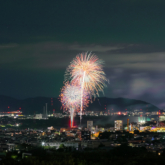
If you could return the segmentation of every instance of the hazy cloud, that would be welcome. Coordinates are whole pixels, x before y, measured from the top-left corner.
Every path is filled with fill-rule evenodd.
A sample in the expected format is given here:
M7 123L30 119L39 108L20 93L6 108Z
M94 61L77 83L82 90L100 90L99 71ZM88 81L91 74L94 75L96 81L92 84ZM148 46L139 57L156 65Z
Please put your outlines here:
M165 52L139 53L114 53L114 50L122 50L130 48L131 50L134 45L128 45L122 46L116 45L92 45L74 44L76 43L71 44L52 42L42 42L44 43L22 44L18 44L0 45L0 63L1 69L13 69L38 71L49 70L54 71L62 68L64 70L70 63L75 56L79 53L86 51L92 50L97 56L105 61L105 67L104 69L108 79L110 80L110 84L108 86L105 90L105 96L110 97L124 97L137 99L146 101L154 104L160 107L160 108L164 108L165 92L165 80L164 76L165 68L164 61L165 63ZM13 49L4 49L6 48L15 48ZM61 82L64 80L60 80Z
M4 44L0 45L0 49L7 49L14 48L19 46L19 44L14 43L12 44Z
M108 46L96 45L92 44L94 45L88 45L84 46L76 44L74 45L69 46L70 51L71 50L84 51L100 52L105 52L115 50L123 49L125 47L117 46Z

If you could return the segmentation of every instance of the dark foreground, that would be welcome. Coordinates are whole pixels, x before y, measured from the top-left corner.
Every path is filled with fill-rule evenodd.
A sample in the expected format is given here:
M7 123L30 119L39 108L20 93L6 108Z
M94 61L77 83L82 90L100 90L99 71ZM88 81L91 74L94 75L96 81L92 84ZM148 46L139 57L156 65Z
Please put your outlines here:
M68 148L61 148L57 150L49 149L37 148L27 151L33 155L31 156L25 156L22 160L22 153L12 152L7 153L6 157L2 158L0 164L7 165L109 165L107 164L116 165L160 165L164 164L165 160L165 154L159 155L157 153L153 153L147 152L148 151L144 148L134 148L124 145L120 146L108 151L104 148L101 147L94 150L88 149L85 150L87 151L70 151L72 150Z

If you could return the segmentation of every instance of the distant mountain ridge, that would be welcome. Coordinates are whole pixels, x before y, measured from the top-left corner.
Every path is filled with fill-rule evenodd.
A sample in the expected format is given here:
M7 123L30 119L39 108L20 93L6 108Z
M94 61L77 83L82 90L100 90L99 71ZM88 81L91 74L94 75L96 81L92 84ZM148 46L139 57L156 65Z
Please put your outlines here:
M43 108L45 105L45 103L48 103L48 113L52 113L54 108L55 110L55 112L61 113L63 112L62 109L60 100L57 98L41 97L30 98L24 99L21 100L6 96L2 95L0 95L0 112L6 111L4 112L17 110L20 108L23 113L26 114L43 113ZM157 111L160 109L159 108L151 104L144 101L131 99L123 98L114 98L100 97L102 98L97 98L91 103L89 103L89 106L85 109L88 111L108 111L106 110L115 111L120 111L122 112L128 110L126 111L131 111L136 109L144 111L149 111L149 112L153 111ZM53 102L50 101L53 100ZM50 104L54 103L53 104L53 105Z

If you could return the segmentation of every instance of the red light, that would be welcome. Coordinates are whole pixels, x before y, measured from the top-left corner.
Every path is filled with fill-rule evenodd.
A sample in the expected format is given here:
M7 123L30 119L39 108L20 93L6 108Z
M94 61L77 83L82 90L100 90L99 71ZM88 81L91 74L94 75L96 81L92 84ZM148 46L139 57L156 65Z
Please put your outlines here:
M10 108L10 106L7 107Z
M122 112L118 112L118 115L122 114L120 113Z
M69 121L69 126L72 128L74 125L74 119L72 125L71 124L71 118Z

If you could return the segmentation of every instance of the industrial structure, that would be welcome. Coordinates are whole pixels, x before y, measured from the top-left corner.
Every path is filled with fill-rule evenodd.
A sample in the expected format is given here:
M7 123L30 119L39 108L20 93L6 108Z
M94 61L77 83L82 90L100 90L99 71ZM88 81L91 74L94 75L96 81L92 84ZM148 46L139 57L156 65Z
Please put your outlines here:
M22 111L18 110L16 111L12 111L4 112L0 112L0 117L5 116L10 116L8 117L12 116L15 116L23 114L22 113Z
M43 115L41 114L36 114L34 118L35 119L42 119L43 117Z
M123 130L123 121L121 120L116 120L114 121L115 131L118 130Z

